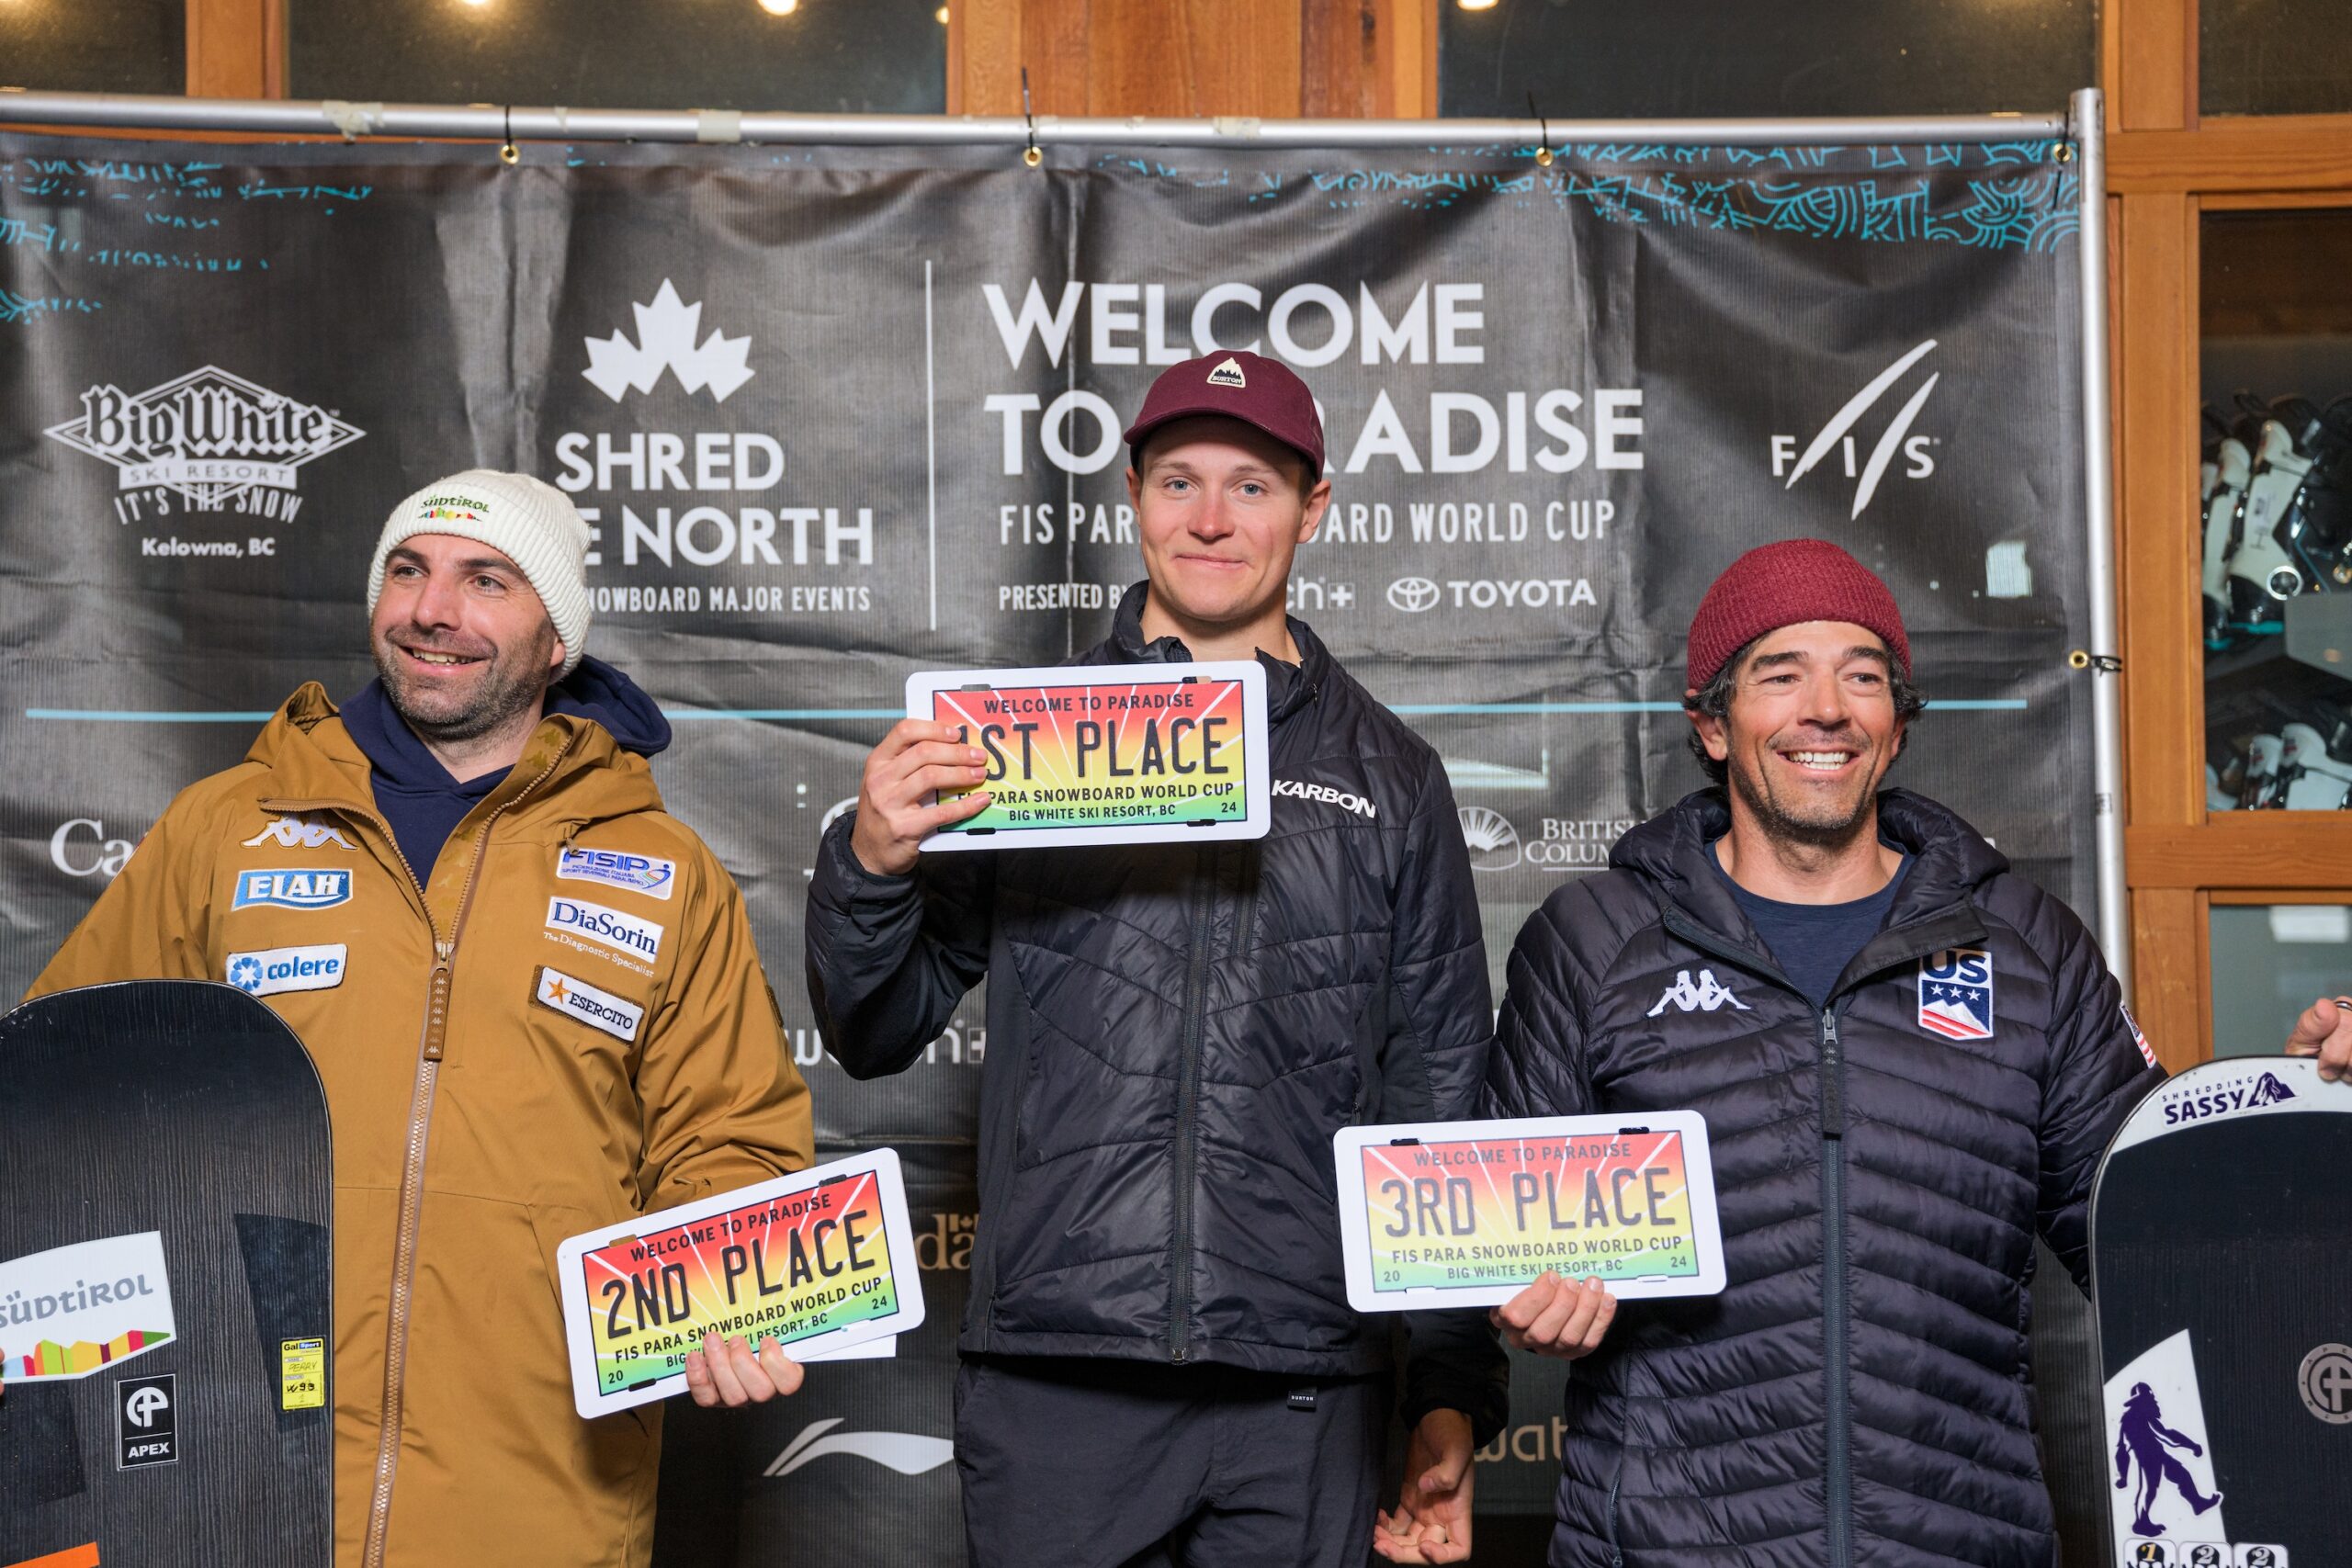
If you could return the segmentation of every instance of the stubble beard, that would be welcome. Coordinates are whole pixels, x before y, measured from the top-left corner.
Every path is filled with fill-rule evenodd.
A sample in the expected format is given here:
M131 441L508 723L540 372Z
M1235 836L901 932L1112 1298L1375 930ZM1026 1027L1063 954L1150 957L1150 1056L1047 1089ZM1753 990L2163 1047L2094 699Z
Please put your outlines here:
M375 660L387 697L402 720L423 739L442 743L463 743L493 732L526 712L537 713L553 677L548 662L554 648L551 628L523 650L503 650L483 662L481 677L470 700L458 699L462 705L429 699L410 689L399 649L381 638L374 649Z
M1728 769L1728 781L1770 842L1812 855L1846 850L1869 829L1873 816L1877 774L1869 778L1842 808L1832 803L1819 803L1826 808L1802 815L1775 799L1759 769L1735 761Z

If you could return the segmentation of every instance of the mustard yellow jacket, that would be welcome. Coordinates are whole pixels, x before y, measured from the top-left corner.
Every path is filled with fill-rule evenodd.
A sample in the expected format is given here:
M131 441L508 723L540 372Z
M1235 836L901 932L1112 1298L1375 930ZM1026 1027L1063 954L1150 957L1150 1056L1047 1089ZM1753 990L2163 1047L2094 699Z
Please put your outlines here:
M658 1404L585 1421L573 1409L554 1273L558 1244L590 1227L808 1166L811 1117L734 883L695 834L665 813L647 764L591 721L560 714L542 720L509 777L463 819L432 867L409 868L372 799L368 764L318 684L300 688L262 731L244 762L183 791L35 984L31 994L141 976L227 980L263 997L306 1043L324 1083L334 1139L337 1568L447 1568L462 1564L645 1564L650 1557L661 1427Z

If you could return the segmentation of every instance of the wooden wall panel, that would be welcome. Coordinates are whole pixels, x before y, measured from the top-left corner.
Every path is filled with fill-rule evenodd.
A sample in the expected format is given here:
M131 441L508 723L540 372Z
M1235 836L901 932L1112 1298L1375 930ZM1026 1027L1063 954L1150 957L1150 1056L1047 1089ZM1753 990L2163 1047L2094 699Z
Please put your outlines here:
M191 96L243 98L283 97L285 49L283 0L187 0L187 90Z
M2203 896L2187 889L2136 890L2132 896L2135 994L2132 1006L2137 1021L2165 1068L2174 1073L2210 1058L2210 971L2208 912Z
M2174 130L2195 125L2198 0L2111 0L2104 8L2105 55L2109 64L2110 126L2121 130Z

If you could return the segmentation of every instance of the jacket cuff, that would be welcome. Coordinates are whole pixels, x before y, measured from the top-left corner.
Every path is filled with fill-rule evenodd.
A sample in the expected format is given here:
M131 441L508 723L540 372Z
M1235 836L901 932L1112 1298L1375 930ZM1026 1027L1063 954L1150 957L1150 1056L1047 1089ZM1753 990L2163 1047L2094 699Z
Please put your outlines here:
M834 821L822 839L811 886L812 899L844 912L895 909L915 897L919 877L914 873L897 875L872 873L858 859L851 842L856 813L854 807Z
M1501 1433L1509 1422L1509 1360L1498 1338L1482 1311L1408 1314L1408 1348L1399 1409L1408 1431L1431 1411L1449 1408L1463 1413L1471 1421L1474 1448L1484 1448Z

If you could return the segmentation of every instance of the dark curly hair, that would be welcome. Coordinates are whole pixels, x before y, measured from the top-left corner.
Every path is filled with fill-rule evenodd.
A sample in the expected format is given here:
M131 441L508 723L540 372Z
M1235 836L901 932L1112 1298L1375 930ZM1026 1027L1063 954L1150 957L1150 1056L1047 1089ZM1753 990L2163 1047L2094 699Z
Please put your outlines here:
M1759 636L1739 648L1695 694L1685 696L1682 705L1686 712L1724 721L1727 716L1737 677L1763 637ZM1898 667L1889 655L1888 676L1896 718L1906 725L1926 708L1929 699ZM1689 746L1711 783L1720 787L1727 782L1727 763L1711 757L1695 726L1689 736Z

